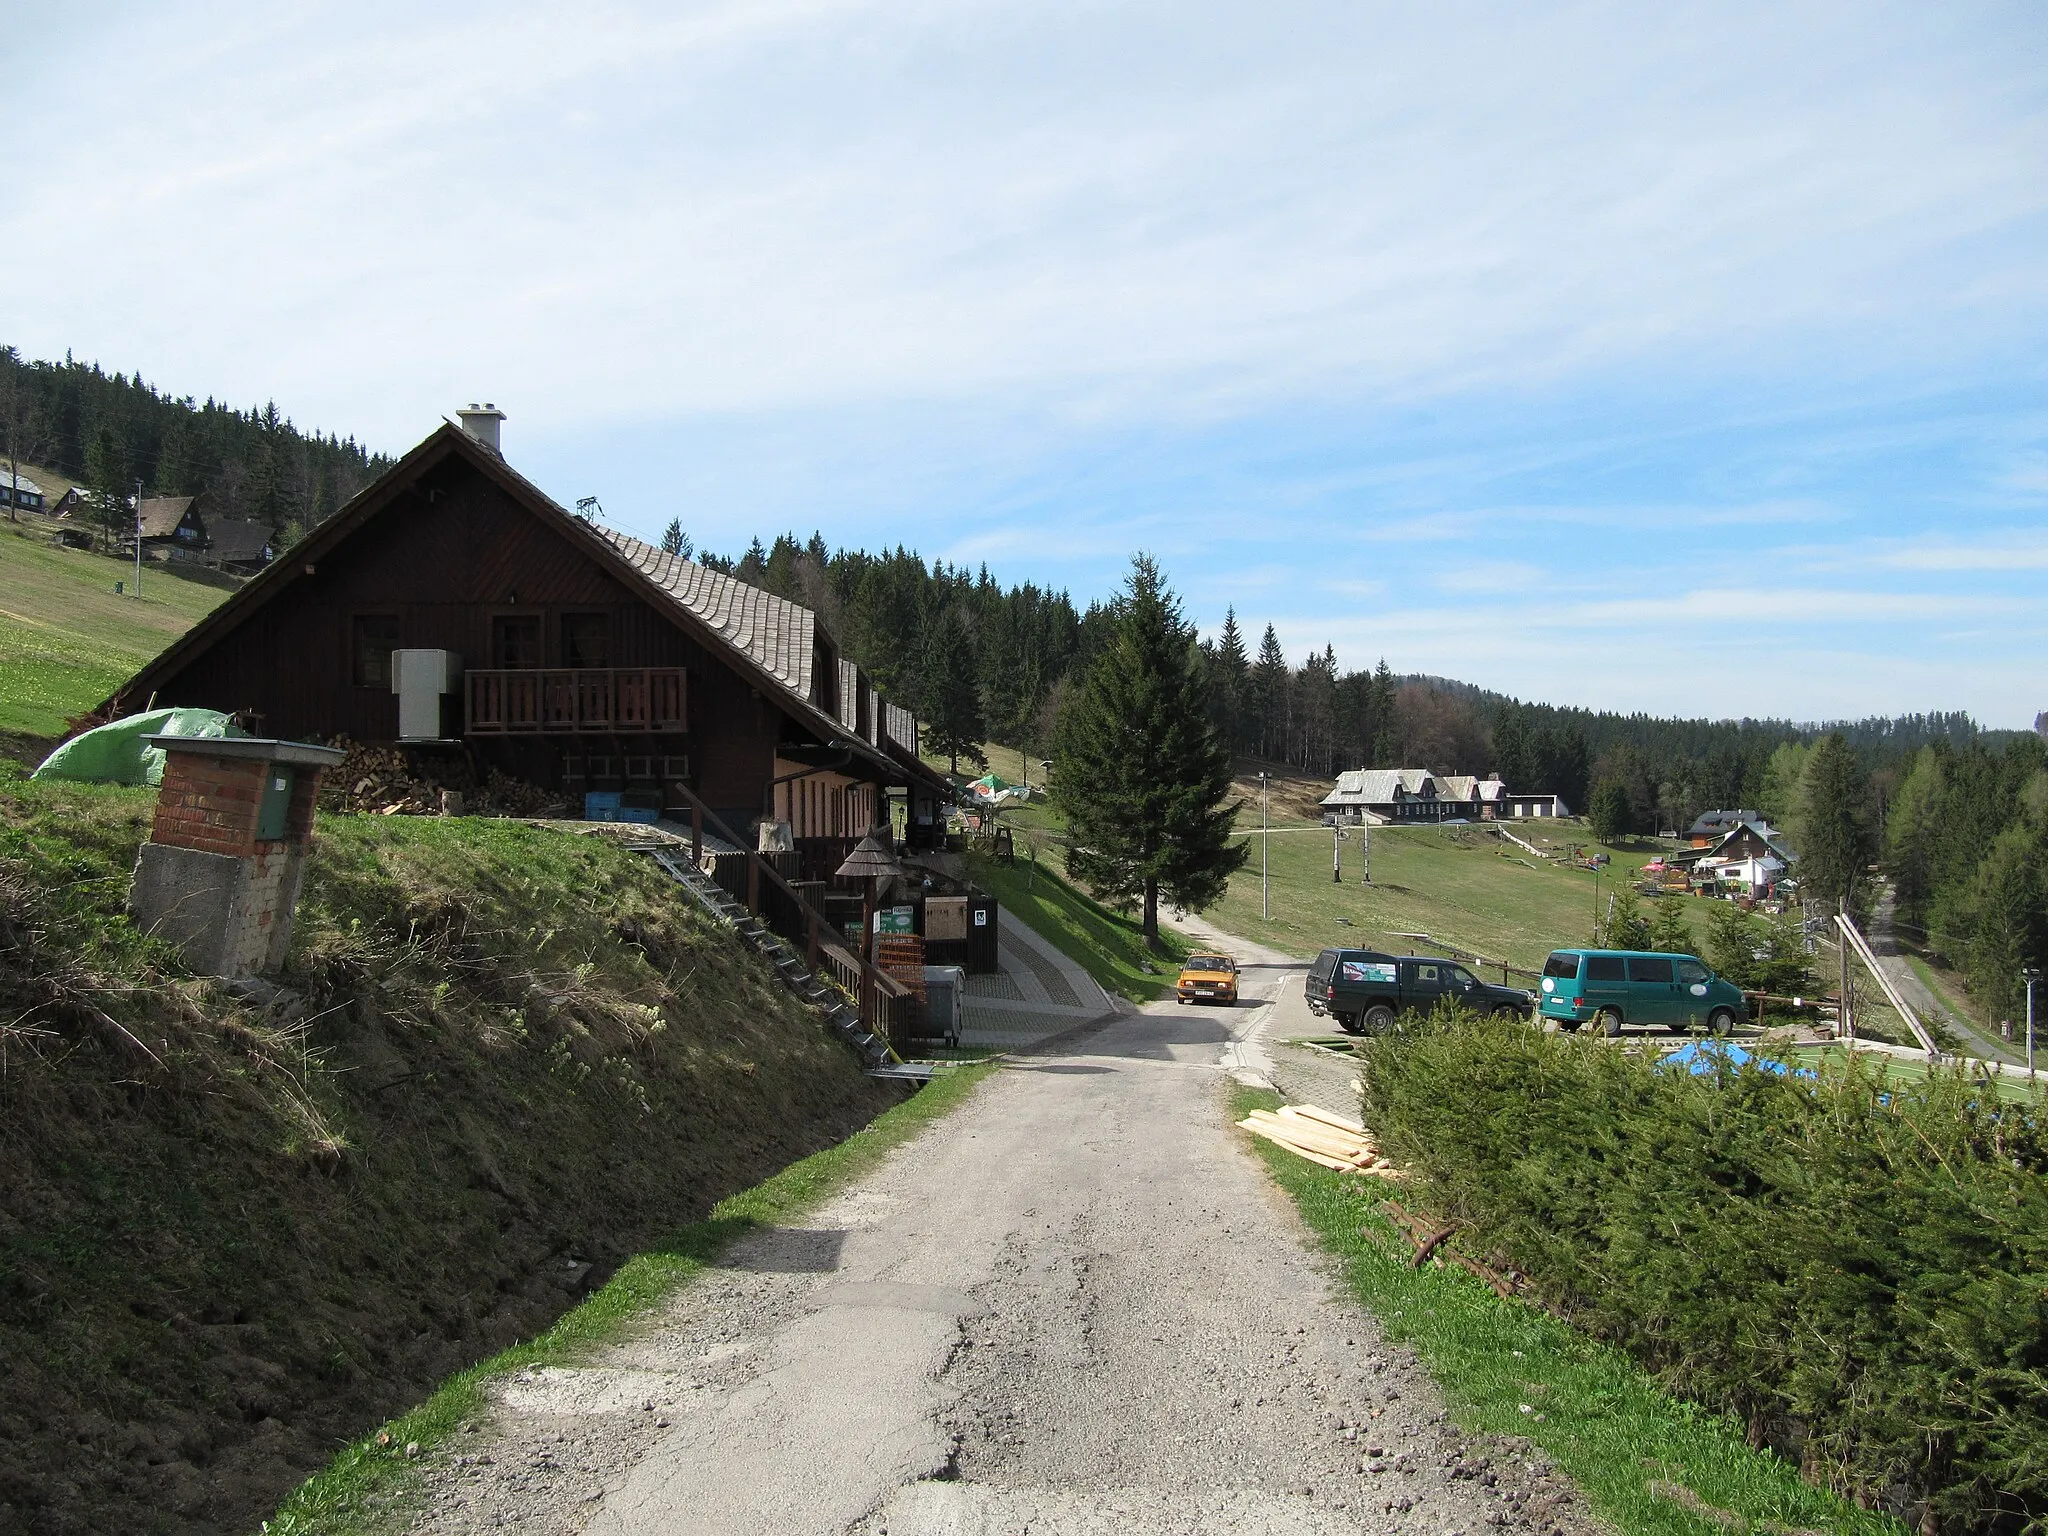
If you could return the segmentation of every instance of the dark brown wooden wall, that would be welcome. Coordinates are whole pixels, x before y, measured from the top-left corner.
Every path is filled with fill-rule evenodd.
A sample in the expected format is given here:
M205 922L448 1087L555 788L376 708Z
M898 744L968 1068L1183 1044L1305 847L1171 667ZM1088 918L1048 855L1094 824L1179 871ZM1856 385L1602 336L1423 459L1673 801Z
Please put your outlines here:
M560 665L560 616L574 612L609 613L612 666L683 666L689 670L689 739L686 748L698 791L714 805L759 812L777 740L798 731L731 666L572 542L464 461L438 466L265 603L156 686L156 703L259 713L262 733L295 739L390 742L397 731L397 699L384 687L359 687L352 682L351 630L358 615L395 615L401 647L453 649L468 667L491 667L492 618L505 613L540 616L547 665ZM525 778L542 755L527 750L516 753Z

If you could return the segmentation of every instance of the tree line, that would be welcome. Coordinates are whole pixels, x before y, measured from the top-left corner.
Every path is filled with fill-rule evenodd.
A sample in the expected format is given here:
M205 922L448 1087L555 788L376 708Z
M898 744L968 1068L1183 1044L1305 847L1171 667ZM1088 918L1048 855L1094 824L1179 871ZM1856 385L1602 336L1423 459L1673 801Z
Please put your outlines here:
M145 496L203 495L210 515L261 523L280 543L289 543L345 503L392 463L349 438L303 432L271 402L242 411L218 400L170 395L136 374L108 373L95 362L28 360L8 345L0 348L0 468L24 474L27 466L45 467L78 482L94 494L109 539L129 532L131 514L124 507L139 482Z

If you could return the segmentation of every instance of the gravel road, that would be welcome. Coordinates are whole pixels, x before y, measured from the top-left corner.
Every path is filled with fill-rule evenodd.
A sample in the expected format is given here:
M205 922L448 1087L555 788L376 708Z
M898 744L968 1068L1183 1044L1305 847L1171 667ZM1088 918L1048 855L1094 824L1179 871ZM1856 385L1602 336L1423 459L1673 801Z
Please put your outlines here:
M1337 1294L1329 1267L1226 1117L1226 1071L1271 1056L1275 994L1299 994L1301 972L1276 956L1254 956L1246 1001L1233 1011L1157 1006L1117 1018L1056 1054L1020 1060L800 1230L756 1233L635 1337L584 1368L531 1372L504 1383L488 1417L429 1458L419 1531L817 1536L1068 1536L1230 1533L1576 1531L1594 1528L1575 1492L1522 1443L1464 1437L1446 1423L1437 1391L1405 1350L1384 1343L1371 1316Z

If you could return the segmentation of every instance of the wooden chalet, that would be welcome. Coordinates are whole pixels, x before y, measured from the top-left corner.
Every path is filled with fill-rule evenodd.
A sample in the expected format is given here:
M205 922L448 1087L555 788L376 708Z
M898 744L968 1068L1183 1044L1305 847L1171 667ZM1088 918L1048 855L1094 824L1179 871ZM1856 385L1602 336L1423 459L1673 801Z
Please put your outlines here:
M241 715L258 734L310 741L415 742L421 752L466 752L480 775L492 769L559 791L576 807L588 791L634 791L678 810L693 796L750 839L761 821L787 823L804 880L827 880L863 834L890 822L892 798L911 846L937 840L949 785L918 759L916 719L884 699L806 608L572 514L508 466L494 445L450 424L428 438L138 673L109 702L117 713L164 705L203 706ZM441 653L446 678L432 734L402 738L394 673L419 652Z

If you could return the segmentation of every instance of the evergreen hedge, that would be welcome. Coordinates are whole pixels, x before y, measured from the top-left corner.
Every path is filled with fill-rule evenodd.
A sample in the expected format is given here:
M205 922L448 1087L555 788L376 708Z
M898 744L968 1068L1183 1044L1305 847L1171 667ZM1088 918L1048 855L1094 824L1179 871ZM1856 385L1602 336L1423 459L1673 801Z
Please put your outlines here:
M1459 1246L1528 1274L1537 1297L1581 1326L1630 1350L1681 1396L1742 1418L1753 1441L1797 1458L1807 1478L1940 1532L2043 1530L2048 1519L2048 1142L2039 1108L2002 1102L1958 1071L1904 1086L1859 1057L1827 1066L1816 1079L1745 1066L1694 1077L1597 1042L1533 1031L1524 1023L1447 1014L1408 1024L1373 1043L1361 1068L1365 1115L1392 1156L1413 1169L1418 1207L1468 1224Z

